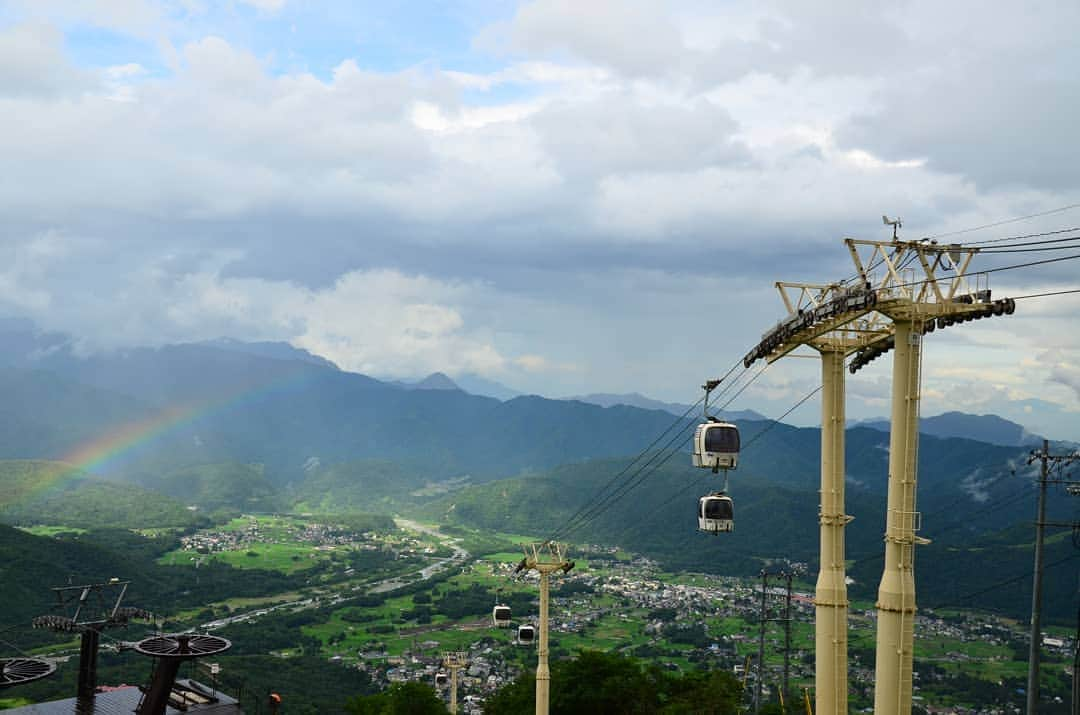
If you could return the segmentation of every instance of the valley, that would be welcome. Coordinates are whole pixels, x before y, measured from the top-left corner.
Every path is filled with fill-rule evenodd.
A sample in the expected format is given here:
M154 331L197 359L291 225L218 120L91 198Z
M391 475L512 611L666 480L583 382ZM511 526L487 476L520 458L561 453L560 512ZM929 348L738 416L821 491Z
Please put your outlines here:
M247 514L180 536L177 548L162 552L155 561L163 567L184 570L197 588L200 571L217 561L241 572L274 571L293 580L259 594L213 601L201 608L158 612L157 624L169 632L192 628L230 638L236 652L217 658L222 687L258 683L281 693L294 712L323 712L302 690L291 691L277 683L274 661L362 674L364 686L350 692L348 679L332 693L340 700L399 682L432 683L445 650L467 652L470 665L462 676L459 698L470 696L467 712L535 665L535 647L515 643L515 627L536 618L536 578L513 574L525 536L456 527L445 527L400 517L382 530L356 532L315 515ZM575 569L553 579L551 637L552 658L567 658L582 650L600 650L643 659L675 672L722 669L755 686L761 583L752 578L691 571L670 572L656 561L614 546L574 545ZM930 707L965 705L976 711L997 708L1019 712L1026 666L1018 656L1026 647L1024 624L1013 619L952 609L921 611L916 626L917 703ZM872 601L855 601L850 611L852 702L864 708L872 703L874 629ZM792 607L791 691L813 688L813 585L796 579ZM1068 699L1065 669L1075 645L1067 627L1050 627L1044 668L1047 697ZM763 696L772 703L783 675L783 624L773 620L766 629ZM123 655L126 639L109 638L119 649L104 672L138 682L141 663ZM36 645L34 655L63 659L62 668L71 668L72 643ZM493 628L490 612L496 602L511 605L514 623L510 629ZM39 525L25 530L51 539L81 536L55 525ZM65 695L63 679L31 685L39 698ZM783 597L774 587L769 596L769 618L779 618ZM135 629L124 638L142 637Z
M745 413L736 422L744 438L739 468L729 476L736 528L718 537L697 531L697 498L718 488L717 477L692 467L684 446L697 421L659 410L520 395L504 402L440 385L438 389L385 383L280 349L273 358L228 346L186 345L87 360L55 350L38 366L19 363L0 373L16 402L0 418L31 429L0 441L0 571L9 605L0 623L11 650L62 660L56 675L12 692L25 701L47 700L72 694L78 643L67 634L29 628L33 618L53 611L52 587L131 581L123 602L155 613L154 621L104 632L99 683L147 683L150 665L130 652L130 645L152 633L211 632L232 641L214 676L253 713L270 690L287 698L289 713L335 713L399 684L432 684L444 650L468 653L461 694L472 711L527 695L537 649L516 643L516 626L534 622L538 612L536 576L514 574L524 544L558 535L576 566L552 579L551 666L571 681L580 667L640 669L677 699L707 687L746 700L756 688L761 572L802 566L793 586L790 664L791 693L814 687L813 588L818 556L820 433ZM1036 467L1021 446L924 433L919 444L920 535L915 660L915 702L921 711L1011 712L1024 702ZM881 577L889 435L876 428L851 425L846 434L846 555L848 559L850 702L870 708L874 683L876 590ZM1046 532L1041 693L1045 713L1065 712L1071 685L1077 551L1067 529ZM783 666L782 596L770 582L762 689L766 708L776 708ZM1063 490L1048 503L1047 518L1065 523L1074 518L1076 502ZM513 628L493 628L491 613L497 603L511 607ZM981 430L985 421L951 416L949 428Z

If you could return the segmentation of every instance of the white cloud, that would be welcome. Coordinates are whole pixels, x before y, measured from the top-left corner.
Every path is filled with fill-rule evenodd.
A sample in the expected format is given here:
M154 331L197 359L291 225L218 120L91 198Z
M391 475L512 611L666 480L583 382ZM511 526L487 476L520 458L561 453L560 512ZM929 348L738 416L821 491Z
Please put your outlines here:
M1068 120L1076 88L1071 6L986 13L974 5L860 3L809 8L799 3L530 2L476 42L501 42L514 60L466 73L432 47L430 62L402 71L375 70L371 56L332 58L330 75L303 70L328 61L303 55L303 25L284 42L268 31L271 17L242 28L210 21L212 6L104 0L21 4L30 22L0 31L0 152L9 170L0 175L0 307L102 344L125 345L218 336L297 340L345 365L391 375L456 369L480 372L523 388L564 394L633 391L691 401L702 378L741 356L782 313L771 284L776 280L831 280L852 270L839 236L884 237L880 213L902 214L910 238L1080 202L1070 169ZM1077 303L1054 299L1022 302L1017 315L934 334L925 367L924 412L956 406L994 411L1019 398L1039 416L1076 403ZM87 24L129 34L160 50L163 67L145 57L111 56L99 68L74 65L60 29ZM813 360L782 362L742 397L777 415L817 383ZM995 296L1074 286L1075 268L1063 263L1021 275L994 274ZM849 381L850 412L880 414L886 406L888 359ZM1061 227L1068 216L1054 215L1028 226ZM1049 347L1059 356L1039 363L1033 356Z

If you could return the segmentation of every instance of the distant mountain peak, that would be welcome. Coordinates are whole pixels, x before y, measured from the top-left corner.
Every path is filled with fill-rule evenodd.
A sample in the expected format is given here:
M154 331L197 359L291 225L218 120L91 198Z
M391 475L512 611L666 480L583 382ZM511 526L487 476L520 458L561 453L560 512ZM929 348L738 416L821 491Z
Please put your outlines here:
M451 378L441 372L435 372L418 382L412 385L412 389L443 390L462 390Z
M963 438L1003 446L1026 446L1038 443L1043 438L1028 431L1024 426L992 414L978 415L954 411L949 411L936 416L920 418L920 432L940 438ZM868 427L882 431L888 431L890 426L888 418L871 418L853 423L852 426Z
M334 369L339 369L335 363L321 356L316 355L305 349L296 347L287 342L275 341L247 342L227 337L223 337L212 340L203 341L195 344L254 356L280 360L291 360L304 362Z
M605 407L611 407L617 405L622 405L644 409L662 410L681 417L691 411L691 405L665 402L646 397L636 392L619 394L607 393L593 393L586 395L569 397L564 399L580 401ZM740 420L765 420L769 418L753 410L723 411L722 416L727 419Z

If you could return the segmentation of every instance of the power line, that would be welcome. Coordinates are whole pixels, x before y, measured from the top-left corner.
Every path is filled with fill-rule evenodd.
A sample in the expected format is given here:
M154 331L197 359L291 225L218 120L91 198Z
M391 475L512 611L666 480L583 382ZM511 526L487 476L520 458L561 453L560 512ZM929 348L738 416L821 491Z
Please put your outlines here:
M978 231L1040 217L1056 214L1080 207L1080 203L1075 203L1046 211L1028 215L1016 217L979 226L928 236L929 239L935 239Z
M974 275L982 274L986 274L1003 271L1053 263L1080 258L1080 254L1060 257L1056 258L1030 262L977 271Z
M616 473L576 512L559 527L554 530L548 540L552 541L569 530L570 525L579 518L584 518L583 514L592 508L601 494L609 489L618 479L624 475L676 426L682 422L705 399L703 395L682 414L678 417L659 435L624 467Z
M783 419L822 389L823 385L818 385L779 417L772 420L770 424L754 435L746 444L742 446L742 449L746 449L754 443Z
M1012 240L1018 240L1043 237L1076 231L1080 231L1080 226L1037 233L1035 233L1003 237L995 239L989 239L981 241L973 241L962 244L964 247L999 243Z
M1031 574L1029 570L1017 576L998 582L987 587L963 596L946 603L927 606L928 609L940 610L946 608L962 606L964 602L985 594L1001 587L1009 585L1030 578ZM1067 556L1046 565L1044 568L1052 568L1077 557L1077 553L1073 552Z
M823 388L819 385L798 401L780 416L770 420L770 424L757 433L751 440L740 448L744 450L759 439L783 419ZM662 512L664 508L699 484L701 476L699 477L652 509L653 519ZM616 542L622 540L634 528L651 522L651 518L621 532L616 538ZM667 462L676 452L672 452L657 468Z
M597 491L590 503L583 507L555 533L559 535L564 535L581 530L593 522L605 511L636 488L668 461L681 448L680 438L684 439L688 430L694 426L692 422L677 432L660 450L656 452L626 480L605 496L598 499L617 479L628 471L633 462L610 479L604 487ZM750 381L746 383L731 397L718 408L721 410L726 409L736 397L744 391L764 371L764 367ZM671 430L674 423L644 451L635 458L634 463ZM740 359L719 380L725 380L742 364ZM740 380L747 372L746 368L725 388L724 393ZM702 397L677 420L675 424L684 419L694 407L706 398ZM655 461L671 449L659 462Z
M554 540L559 536L580 528L584 523L588 522L591 514L597 514L604 503L609 502L611 497L601 498L602 494L608 490L617 480L625 474L674 428L681 422L700 404L705 400L707 396L703 396L692 405L622 469L611 477L602 487L595 492L588 502L581 507L565 522L552 533L548 540ZM741 366L741 360L737 360L718 381L722 383L737 369ZM721 396L735 383L741 378L741 374L721 391ZM635 476L657 456L655 455L635 472ZM582 523L571 527L577 519ZM669 447L665 446L660 452L661 453ZM685 426L676 436L685 430ZM730 400L722 408L730 404Z
M1008 244L1004 246L981 250L980 254L987 255L1013 253L1023 253L1053 251L1072 250L1080 247L1075 241L1080 240L1080 236L1069 236L1071 237L1049 241L1041 241L1019 244ZM1058 245L1048 246L1042 244L1053 243L1062 243L1064 242L1070 242L1066 245Z
M1069 289L1065 290L1017 296L1013 297L1014 300L1052 296L1069 294L1080 293L1080 289Z
M670 460L673 456L679 452L686 438L688 429L693 427L692 423L673 436L671 440L633 475L601 501L575 525L564 533L579 531L595 521L601 514L643 483L649 477L656 472ZM725 409L764 372L768 364L759 371L718 409ZM744 370L736 380L736 383L748 371ZM666 455L657 462L661 455ZM732 372L734 368L727 373Z

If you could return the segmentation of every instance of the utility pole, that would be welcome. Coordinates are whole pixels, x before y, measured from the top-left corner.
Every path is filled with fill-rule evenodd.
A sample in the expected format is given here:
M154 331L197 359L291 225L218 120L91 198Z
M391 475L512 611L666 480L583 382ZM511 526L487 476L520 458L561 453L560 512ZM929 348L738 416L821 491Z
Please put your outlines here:
M790 664L791 642L791 627L792 623L791 616L792 584L793 573L785 571L786 585L785 612L784 614L785 638L784 665L782 687L782 702L789 701L789 684Z
M536 686L535 715L549 715L550 673L548 664L549 590L549 575L557 570L567 574L574 566L574 562L566 559L564 545L551 541L528 543L523 547L525 556L517 566L516 573L525 570L536 570L539 575L540 606L538 660L536 675Z
M780 618L770 618L767 606L768 580L770 575L764 568L760 573L762 584L760 603L759 624L759 638L757 662L757 679L755 684L754 707L755 714L760 711L761 699L764 676L764 651L766 623L770 621L780 621L784 623L785 632L784 665L782 685L779 695L782 708L789 699L789 682L791 639L791 604L793 572L788 569L776 575L786 581L786 586L784 616Z
M766 570L762 570L760 574L762 580L760 604L759 631L759 638L754 703L754 711L755 715L760 712L760 703L764 676L763 672L764 668L764 649L765 631L767 618L766 607L766 596L768 580L768 574Z
M1080 455L1049 455L1049 441L1044 439L1041 451L1034 451L1028 461L1029 464L1037 460L1041 463L1040 469L1035 541L1031 620L1028 675L1026 697L1026 713L1033 714L1037 712L1040 691L1039 678L1041 645L1042 641L1041 624L1041 611L1044 533L1045 526L1077 526L1073 524L1048 523L1045 518L1047 485L1051 482L1049 478L1051 462L1055 466L1077 460ZM1076 674L1074 669L1074 695L1076 690ZM1052 480L1056 483L1069 483L1063 480Z
M1077 627L1076 634L1074 638L1074 655L1072 677L1072 694L1071 711L1072 715L1080 715L1080 608L1078 608L1077 619Z
M467 665L469 655L465 652L446 652L443 656L443 662L445 667L450 670L451 675L449 712L452 714L457 714L458 671Z
M1048 475L1049 446L1048 440L1044 439L1041 453L1033 455L1033 459L1038 458L1041 463L1037 509L1031 621L1028 676L1026 698L1027 713L1032 714L1037 712L1039 696L1039 664L1041 645L1041 602L1046 488Z

